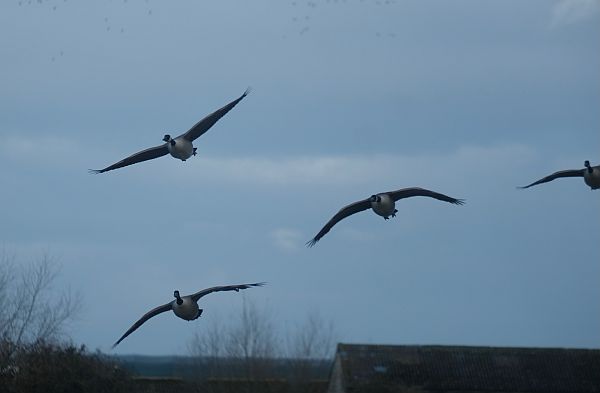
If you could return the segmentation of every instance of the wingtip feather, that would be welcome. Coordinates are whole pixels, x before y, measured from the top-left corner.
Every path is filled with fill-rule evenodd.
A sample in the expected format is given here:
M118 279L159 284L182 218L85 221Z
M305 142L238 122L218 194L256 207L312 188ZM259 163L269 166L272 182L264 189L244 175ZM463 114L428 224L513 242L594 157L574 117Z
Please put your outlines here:
M88 173L93 174L98 174L102 173L102 170L90 169L88 169Z

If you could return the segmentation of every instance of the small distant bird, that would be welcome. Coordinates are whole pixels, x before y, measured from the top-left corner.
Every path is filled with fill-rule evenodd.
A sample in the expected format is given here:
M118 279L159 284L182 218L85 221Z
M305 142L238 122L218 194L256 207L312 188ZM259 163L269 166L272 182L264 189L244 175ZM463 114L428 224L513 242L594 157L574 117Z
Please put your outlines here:
M569 170L565 170L556 172L537 181L526 186L518 187L519 188L524 189L540 184L544 183L549 182L555 179L565 177L583 177L585 183L593 190L600 188L600 166L591 166L589 161L586 160L584 163L585 169Z
M333 226L343 219L354 214L371 208L377 215L381 216L386 220L396 216L395 202L400 199L418 196L425 196L458 205L464 204L464 200L460 199L456 199L442 194L425 189L424 188L408 188L376 194L368 198L348 205L344 207L330 219L314 238L307 242L307 246L312 247L326 234L330 231Z
M172 310L177 317L189 321L195 320L201 316L203 309L200 309L197 303L200 298L213 292L224 291L237 291L253 287L259 287L265 285L263 281L262 283L245 284L225 286L218 286L202 290L188 296L181 297L178 290L174 291L175 300L161 306L155 308L147 313L130 327L117 342L113 344L112 348L114 348L124 339L138 328L149 319L161 313Z
M193 141L205 133L220 119L239 103L250 91L248 88L240 97L207 116L194 125L190 130L173 139L169 134L164 135L163 140L164 144L141 151L103 169L97 170L88 170L92 173L102 173L119 168L160 157L169 154L173 157L185 161L192 156L196 154L196 149L193 145Z

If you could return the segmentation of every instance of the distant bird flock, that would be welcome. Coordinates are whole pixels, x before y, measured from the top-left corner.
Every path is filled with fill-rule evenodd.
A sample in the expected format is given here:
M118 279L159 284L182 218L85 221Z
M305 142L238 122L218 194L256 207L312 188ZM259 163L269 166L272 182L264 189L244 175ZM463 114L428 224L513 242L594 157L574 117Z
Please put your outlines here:
M242 95L200 120L187 131L179 136L173 137L166 133L162 139L162 144L142 150L101 169L90 169L90 173L99 174L168 155L184 162L197 154L197 149L192 143L204 134L237 105L251 92L248 88ZM418 187L411 187L385 192L381 192L344 206L326 222L316 235L306 243L307 247L313 247L339 222L352 215L370 209L385 220L395 217L398 212L396 204L399 200L418 196L431 198L457 205L464 205L464 200L451 197L441 193ZM112 346L114 348L151 318L167 311L172 311L177 317L189 321L197 320L203 313L197 302L204 296L214 292L227 291L236 291L265 285L264 282L211 287L186 296L181 296L178 290L173 291L174 300L150 310L132 325ZM593 166L586 159L583 169L573 169L557 171L527 185L518 187L520 189L525 189L561 178L570 177L579 177L593 190L600 189L600 165ZM307 14L303 16L294 16L291 21L306 23L312 18ZM396 0L375 0L376 5L388 5L396 3ZM316 8L318 3L308 0L305 5L310 9ZM291 6L301 12L307 12L299 8L300 3L293 0ZM110 33L109 17L104 17L105 30ZM309 30L309 26L305 25L299 31L300 36ZM394 38L397 34L390 32L386 36ZM375 32L377 38L385 35L380 32ZM25 0L18 0L19 7L24 4ZM147 15L152 15L152 9L147 9ZM64 51L60 50L59 57L63 57ZM26 0L28 5L32 5L32 0ZM51 10L56 11L57 6L53 5ZM121 27L119 32L124 33L125 28ZM52 55L51 61L55 61L57 57ZM41 4L41 0L36 1Z
M196 155L196 149L192 142L205 133L218 121L237 105L251 91L247 89L240 97L202 119L186 132L174 138L168 134L163 137L163 144L143 150L102 169L89 171L93 173L102 173L163 156L168 154L182 161ZM396 202L402 199L419 196L427 197L457 205L464 205L464 200L455 198L423 188L412 187L386 192L381 192L343 207L332 217L314 237L306 243L308 247L313 247L318 242L340 221L356 213L369 209L386 220L395 216L398 211L395 206ZM171 310L177 317L189 321L195 320L201 316L202 312L197 303L200 298L210 293L220 291L236 291L253 287L262 286L266 283L254 283L237 285L221 286L205 289L188 296L181 297L178 291L174 291L175 300L153 309L145 314L136 322L115 342L114 347L149 319L161 313ZM591 166L589 161L585 161L584 169L566 170L556 172L521 188L527 188L563 177L582 177L587 185L593 190L600 188L600 166Z

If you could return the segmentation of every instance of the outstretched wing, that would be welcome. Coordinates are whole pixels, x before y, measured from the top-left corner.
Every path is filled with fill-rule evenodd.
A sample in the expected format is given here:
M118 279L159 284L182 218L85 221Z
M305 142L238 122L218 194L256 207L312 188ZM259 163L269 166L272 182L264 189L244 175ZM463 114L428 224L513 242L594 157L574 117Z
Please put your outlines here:
M365 199L348 205L344 207L333 216L318 233L315 237L306 243L307 246L310 247L314 246L322 237L330 231L333 226L343 219L353 214L369 209L371 206L369 199Z
M166 143L159 146L149 148L134 154L118 162L103 169L99 170L89 170L90 172L95 174L102 173L115 169L123 167L148 160L149 160L163 156L169 153L168 148Z
M234 291L239 292L239 290L246 289L253 287L258 287L263 286L267 283L263 282L258 283L246 284L235 285L223 286L218 286L205 289L197 292L191 295L191 297L195 302L202 297L213 292L224 291Z
M221 118L226 114L240 102L250 91L248 88L240 97L219 109L204 118L194 125L192 128L182 135L185 139L189 141L193 141L202 135L206 132Z
M552 180L563 177L584 177L584 168L579 170L565 170L556 172L552 174L534 182L526 186L522 186L517 188L524 189L540 184L552 181Z
M147 313L130 327L121 337L118 341L113 344L112 348L115 348L120 342L137 329L144 323L149 319L161 313L168 311L172 309L171 303L167 303L167 304L157 307Z
M464 204L464 199L457 199L450 197L446 195L422 188L415 187L413 188L406 188L386 193L391 196L394 201L398 201L400 199L417 196L422 196L434 198L443 201L458 205Z

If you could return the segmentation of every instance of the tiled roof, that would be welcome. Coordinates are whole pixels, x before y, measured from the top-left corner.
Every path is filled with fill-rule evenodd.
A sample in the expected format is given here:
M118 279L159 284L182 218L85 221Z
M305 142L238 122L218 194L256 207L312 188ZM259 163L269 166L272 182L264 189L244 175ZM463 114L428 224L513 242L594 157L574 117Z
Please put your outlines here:
M338 344L336 362L340 361L342 382L346 392L367 392L371 391L384 392L399 392L404 390L431 391L528 392L600 392L600 350L545 348L476 347L462 346L395 346Z

